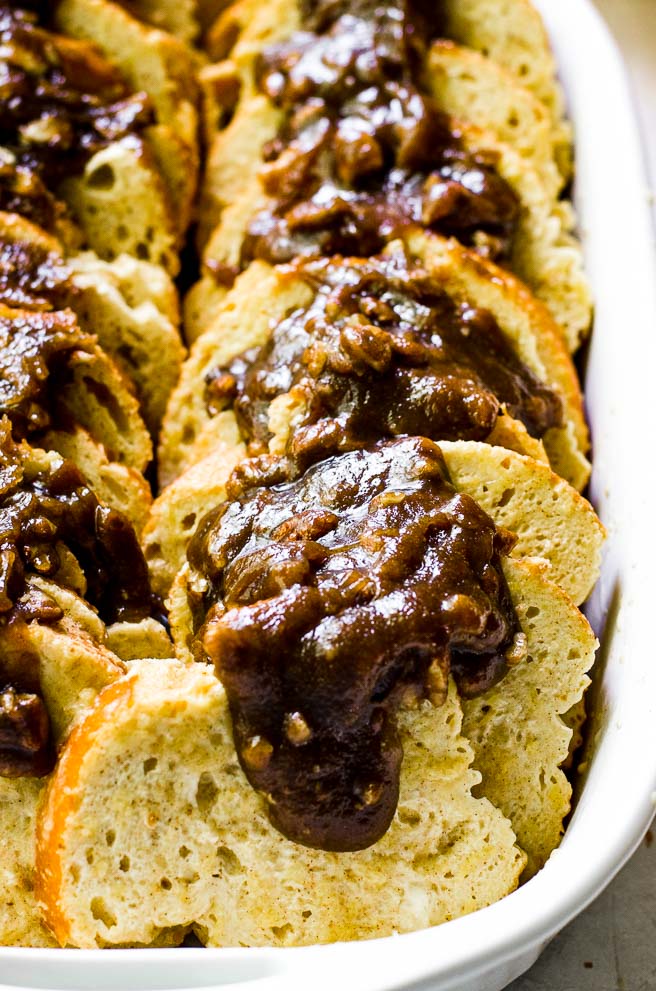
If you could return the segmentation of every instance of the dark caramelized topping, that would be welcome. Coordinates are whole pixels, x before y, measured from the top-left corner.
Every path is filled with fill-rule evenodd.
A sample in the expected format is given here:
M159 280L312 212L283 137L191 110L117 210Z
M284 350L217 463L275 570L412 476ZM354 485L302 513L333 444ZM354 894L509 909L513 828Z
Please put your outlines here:
M132 94L117 71L93 45L64 37L38 26L36 14L5 3L0 8L0 144L6 149L0 169L0 208L13 210L51 230L60 207L47 190L67 176L80 172L89 158L107 145L141 130L152 121L151 107L145 94Z
M270 404L276 397L290 392L299 411L286 448L297 471L330 453L366 446L385 436L422 435L438 440L484 440L491 434L502 406L537 438L562 421L561 399L522 363L489 312L458 302L441 290L438 283L399 252L386 258L344 261L340 259L295 265L291 277L303 276L317 293L312 304L291 314L277 325L266 345L236 358L229 366L213 371L207 378L206 397L210 413L232 404L253 454L268 448Z
M53 600L28 584L30 576L37 575L81 591L106 622L141 619L151 612L151 600L146 566L135 532L127 517L100 504L73 463L56 455L25 451L11 442L7 421L2 421L2 461L0 467L0 617L50 622L61 618L61 612Z
M384 4L371 0L355 0L348 4L333 3L311 4L305 24L309 28L266 50L259 63L258 82L263 92L284 112L284 122L277 137L264 149L263 187L274 203L252 219L243 247L242 263L257 257L279 264L298 256L339 254L371 255L409 226L418 224L445 235L453 235L487 255L500 258L507 256L518 216L518 201L513 191L497 172L494 153L474 154L464 149L456 128L422 89L422 62L431 36L418 5L410 0L393 0Z
M0 147L0 210L9 213L16 213L39 225L49 232L56 232L59 221L66 216L66 207L46 187L38 175L24 167L17 167L14 154Z
M7 236L3 230L0 234L0 303L12 307L40 310L58 309L65 307L73 296L73 288L69 281L69 272L60 255L34 239Z
M210 656L227 691L239 759L251 784L266 797L273 825L294 841L328 850L357 850L373 844L385 833L396 810L402 752L397 727L397 710L429 698L437 706L444 701L450 671L464 695L488 689L521 654L525 646L500 566L500 556L509 552L514 538L500 531L472 499L452 489L439 447L424 438L406 438L326 460L292 483L245 492L239 500L219 507L202 521L189 547L189 559L207 592L197 606L208 615L197 641L198 652Z
M7 415L13 423L15 437L27 437L48 428L53 422L53 409L56 404L56 393L71 359L78 352L92 353L96 339L81 331L71 310L46 313L14 310L9 314L0 313L0 415Z
M36 694L19 692L10 685L0 691L0 776L8 777L31 776L43 776L51 771L54 763L54 750L51 743L49 718L43 700Z

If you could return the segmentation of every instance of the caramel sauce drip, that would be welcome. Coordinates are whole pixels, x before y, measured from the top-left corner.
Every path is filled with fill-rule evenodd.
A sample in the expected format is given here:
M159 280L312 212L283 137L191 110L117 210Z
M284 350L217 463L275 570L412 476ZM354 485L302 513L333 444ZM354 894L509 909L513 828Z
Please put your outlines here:
M429 698L435 705L444 702L450 672L464 696L485 690L503 675L508 657L517 653L518 624L499 562L515 539L500 530L472 499L453 490L439 447L424 438L405 438L323 460L297 480L270 488L243 489L238 499L214 510L201 523L188 551L190 563L209 589L199 608L208 614L195 642L197 654L212 659L229 698L237 753L249 782L265 797L273 824L290 839L309 846L336 851L359 850L374 843L387 831L397 805L402 751L398 731L398 710Z

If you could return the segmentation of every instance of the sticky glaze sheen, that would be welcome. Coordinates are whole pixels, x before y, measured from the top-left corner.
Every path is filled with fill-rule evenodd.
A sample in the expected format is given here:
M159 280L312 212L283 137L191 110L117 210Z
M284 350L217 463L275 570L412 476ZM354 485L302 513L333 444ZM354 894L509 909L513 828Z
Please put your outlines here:
M562 401L522 363L490 313L451 298L433 278L399 251L391 256L366 260L340 259L294 265L287 277L304 279L316 293L312 304L289 315L275 327L265 346L248 352L207 375L206 402L211 415L230 404L235 410L242 434L250 443L250 454L266 453L270 439L269 418L272 400L283 394L292 394L297 410L286 448L294 474L328 454L368 445L385 436L419 435L438 440L485 440L491 433L502 409L523 422L531 435L538 437L562 421Z
M428 95L421 76L431 32L417 2L398 0L383 5L370 0L356 0L349 4L313 4L304 19L304 30L263 52L256 75L261 89L285 114L284 123L276 139L265 147L261 182L272 203L252 219L242 250L242 265L257 257L278 264L298 256L339 254L371 255L410 225L417 224L475 246L486 256L501 258L507 256L518 216L518 198L497 172L495 153L471 153L463 147L457 128Z
M279 486L244 491L238 500L223 505L203 519L188 549L190 564L209 590L196 607L207 617L195 643L198 654L214 661L229 698L237 753L250 783L265 797L273 824L291 840L336 852L366 848L387 831L397 805L402 751L397 728L397 710L428 698L436 705L443 703L450 671L464 695L473 695L497 681L525 646L499 563L515 539L500 530L475 502L452 488L439 447L424 438L405 438L332 458L309 469L300 479Z

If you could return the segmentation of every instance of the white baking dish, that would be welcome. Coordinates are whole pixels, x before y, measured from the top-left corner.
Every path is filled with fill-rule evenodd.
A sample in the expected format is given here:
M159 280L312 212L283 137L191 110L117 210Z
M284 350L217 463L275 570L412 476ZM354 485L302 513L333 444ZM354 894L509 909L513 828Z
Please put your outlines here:
M589 0L533 0L543 13L554 44L577 133L577 203L585 245L588 271L597 305L596 327L587 370L587 398L595 452L592 496L610 533L602 576L588 613L602 640L593 742L585 785L563 842L542 872L523 888L490 908L431 930L391 939L294 950L193 950L60 951L0 949L0 985L56 989L231 988L235 991L315 991L324 988L365 991L401 989L444 991L498 991L533 963L548 940L600 892L637 846L652 817L656 792L656 582L653 571L656 556L654 440L656 436L656 267L648 193L634 111L621 61L609 34Z

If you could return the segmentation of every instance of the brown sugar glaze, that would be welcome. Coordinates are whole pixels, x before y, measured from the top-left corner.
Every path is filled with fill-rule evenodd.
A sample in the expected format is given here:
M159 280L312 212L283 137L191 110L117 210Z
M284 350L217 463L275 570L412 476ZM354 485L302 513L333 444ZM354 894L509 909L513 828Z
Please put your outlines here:
M439 447L425 438L404 438L323 460L297 480L273 487L244 488L236 500L219 506L202 521L189 547L188 558L206 590L196 605L206 619L197 636L196 654L213 659L228 696L237 751L248 780L266 799L273 824L293 841L330 851L358 850L375 843L388 829L397 805L402 751L398 729L398 711L428 698L437 706L444 701L450 672L455 676L461 694L472 695L491 687L526 650L499 562L511 549L515 538L499 529L472 499L453 490Z
M271 402L281 394L291 394L303 413L297 415L286 446L293 476L310 464L334 452L365 446L383 437L411 434L439 440L485 440L490 434L502 409L523 422L531 436L539 437L562 422L562 400L523 364L489 312L452 298L401 250L389 256L372 259L334 259L293 265L287 275L305 280L316 294L310 306L296 310L276 325L267 343L212 371L206 378L206 400L210 414L232 405L252 455L266 452L270 438L269 417Z
M147 95L131 93L119 73L92 44L64 37L38 25L40 20L46 22L52 5L32 4L39 12L22 9L20 5L1 4L0 9L0 43L2 47L0 85L0 210L18 213L48 230L54 229L65 208L56 195L57 186L63 178L81 172L88 159L107 145L132 135L138 135L154 118Z
M27 623L53 624L65 617L62 609L55 599L31 580L35 577L45 578L82 594L106 622L137 621L151 614L154 605L150 591L147 568L133 525L123 514L100 504L73 463L54 454L48 459L38 458L12 440L9 422L5 419L0 421L0 627L4 652L12 644L11 657L0 654L0 776L44 775L53 768L54 754L50 738L48 713L40 692L38 659L33 656L28 640L22 636Z
M242 265L257 257L278 264L299 256L343 254L373 255L410 225L419 225L444 235L452 235L489 257L503 260L509 252L519 214L518 198L496 169L495 152L472 153L464 148L456 126L428 94L422 75L433 16L425 17L416 1L396 0L382 5L372 0L354 0L351 4L317 3L304 5L303 29L285 41L267 48L259 59L256 76L259 87L285 114L279 135L265 147L261 182L272 203L253 217L243 244ZM227 282L235 275L219 268L214 275Z

